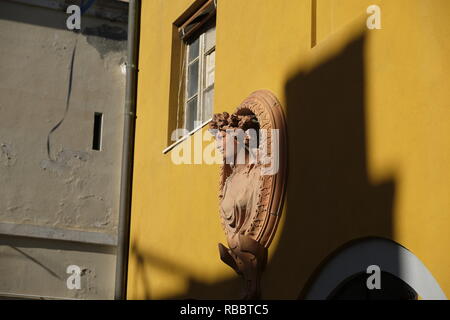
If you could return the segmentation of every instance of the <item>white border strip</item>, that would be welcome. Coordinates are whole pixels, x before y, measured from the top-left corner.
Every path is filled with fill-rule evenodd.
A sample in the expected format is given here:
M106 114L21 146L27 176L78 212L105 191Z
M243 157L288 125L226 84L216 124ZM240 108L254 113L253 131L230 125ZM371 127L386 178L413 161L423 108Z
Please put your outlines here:
M17 298L15 299L34 300L81 300L83 299L79 299L64 297L44 296L37 295L27 294L14 293L0 292L0 296L0 300L4 300L2 298L8 298L12 299Z
M117 235L100 232L92 232L69 229L65 229L27 224L0 223L0 235L26 237L51 240L58 240L76 242L100 245L113 246L117 246Z

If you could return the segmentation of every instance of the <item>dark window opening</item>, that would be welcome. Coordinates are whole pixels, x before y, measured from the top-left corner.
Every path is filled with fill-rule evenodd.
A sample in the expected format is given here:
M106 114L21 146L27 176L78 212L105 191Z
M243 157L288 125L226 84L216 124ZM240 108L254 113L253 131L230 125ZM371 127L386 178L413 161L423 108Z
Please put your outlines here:
M387 272L381 271L381 289L375 289L371 290L367 288L366 281L370 275L365 273L359 273L345 280L332 292L328 298L330 300L417 300L418 296L414 289L397 277Z
M94 115L94 121L93 138L92 149L94 150L101 151L102 143L102 134L103 118L103 114L101 113L97 113L97 111Z

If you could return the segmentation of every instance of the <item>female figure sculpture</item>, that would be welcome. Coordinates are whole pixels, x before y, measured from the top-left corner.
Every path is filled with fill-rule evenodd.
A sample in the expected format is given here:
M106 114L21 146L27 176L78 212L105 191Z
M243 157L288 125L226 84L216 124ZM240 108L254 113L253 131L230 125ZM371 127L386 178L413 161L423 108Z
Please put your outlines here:
M267 256L268 248L273 237L281 214L286 178L286 128L284 118L280 104L273 94L268 91L262 90L252 94L239 106L234 114L230 115L225 112L221 114L215 114L209 128L214 132L224 159L221 171L220 193L219 197L220 203L219 208L222 224L227 238L228 248L219 243L219 249L221 260L231 267L245 279L245 290L244 299L260 299L260 279L267 262ZM275 173L267 170L267 162L269 158L278 162Z

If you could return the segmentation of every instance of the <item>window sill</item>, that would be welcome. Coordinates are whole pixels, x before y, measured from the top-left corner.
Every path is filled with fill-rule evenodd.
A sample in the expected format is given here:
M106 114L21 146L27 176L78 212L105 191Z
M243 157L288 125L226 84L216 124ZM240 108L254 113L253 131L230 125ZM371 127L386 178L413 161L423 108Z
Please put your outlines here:
M202 124L195 128L183 137L179 139L169 146L162 151L163 154L166 154L184 141L186 140L195 133L200 130L209 123L211 122L212 118L208 120L202 123Z

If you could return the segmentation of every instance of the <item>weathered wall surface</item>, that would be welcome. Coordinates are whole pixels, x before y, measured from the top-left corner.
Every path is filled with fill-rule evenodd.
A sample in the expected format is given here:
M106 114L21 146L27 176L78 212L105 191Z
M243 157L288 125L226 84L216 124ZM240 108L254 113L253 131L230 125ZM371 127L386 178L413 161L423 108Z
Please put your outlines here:
M30 235L37 238L62 239L115 246L117 235L124 96L125 92L125 69L127 26L125 22L115 22L87 15L82 16L81 32L76 33L66 29L67 14L62 10L55 10L2 1L0 8L0 233L22 236ZM88 255L101 264L92 267L105 274L94 281L100 281L96 287L105 286L96 293L86 292L85 297L111 297L114 278L115 265L113 248L84 254L76 244L55 244L49 247L46 241L30 240L29 254L45 265L51 257L55 267L60 270L77 257ZM29 294L54 296L84 296L64 289L54 291L32 284L32 274L39 275L29 269L34 262L8 247L24 245L24 240L9 237L11 244L3 236L2 241L0 292L25 292ZM100 151L93 150L94 113L103 113L102 147ZM20 281L15 277L21 277L14 271L15 259L23 259L30 282ZM69 105L66 110L71 68L73 75ZM63 287L67 276L60 273ZM16 271L21 274L26 270L19 266ZM73 69L70 63L75 48ZM126 8L121 15L126 18L127 14Z
M269 89L279 97L286 113L289 129L289 180L284 217L270 251L270 260L263 278L263 298L297 298L321 263L335 250L351 240L371 235L393 239L410 250L423 261L446 293L450 297L450 258L446 253L449 249L450 204L448 194L450 187L450 114L448 95L450 26L447 15L450 4L447 0L400 0L396 1L364 0L247 0L218 0L215 112L231 111L248 95L256 89ZM194 1L147 1L143 1L135 165L129 286L129 298L239 298L241 282L219 259L216 243L224 241L218 215L218 167L207 165L174 165L169 154L160 153L166 147L173 23ZM366 29L367 7L376 3L382 8L382 30Z
M77 243L21 237L15 237L0 235L0 271L1 275L0 279L1 297L59 299L63 298L76 299L112 299L114 290L114 271L116 259L114 247L108 246L94 246L90 244ZM72 275L67 273L67 268L72 265L79 266L81 271L80 278L80 289L69 290L67 286L67 279Z

